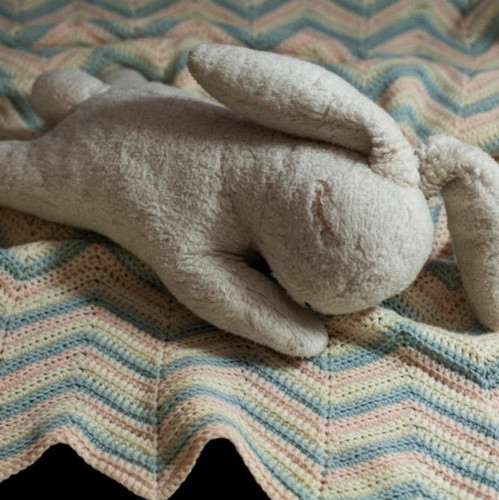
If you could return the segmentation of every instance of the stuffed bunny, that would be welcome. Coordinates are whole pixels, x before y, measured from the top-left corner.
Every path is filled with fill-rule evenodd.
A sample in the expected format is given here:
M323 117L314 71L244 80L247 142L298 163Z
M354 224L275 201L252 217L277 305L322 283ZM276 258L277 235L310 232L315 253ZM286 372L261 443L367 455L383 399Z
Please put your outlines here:
M0 204L54 221L96 231L111 238L150 265L175 297L202 318L220 328L291 355L308 357L322 352L329 340L323 322L308 308L324 314L342 314L365 309L405 289L414 280L431 252L433 226L418 172L418 160L401 131L387 113L340 78L315 64L279 55L224 45L200 45L190 52L188 67L200 85L222 105L159 83L149 83L130 70L107 76L106 83L78 70L56 70L41 75L34 84L31 102L43 118L58 125L36 141L6 141L0 144L1 177ZM424 189L447 186L451 229L462 242L455 250L467 269L470 294L489 296L484 306L475 304L482 318L494 326L498 317L496 304L497 265L490 287L480 288L485 268L477 235L494 254L499 233L488 226L489 215L499 221L493 194L499 184L494 162L482 152L446 137L424 144L418 151L426 167ZM265 257L275 281L249 265L247 256L255 252ZM451 210L466 198L462 209ZM462 171L467 172L462 181L456 181Z

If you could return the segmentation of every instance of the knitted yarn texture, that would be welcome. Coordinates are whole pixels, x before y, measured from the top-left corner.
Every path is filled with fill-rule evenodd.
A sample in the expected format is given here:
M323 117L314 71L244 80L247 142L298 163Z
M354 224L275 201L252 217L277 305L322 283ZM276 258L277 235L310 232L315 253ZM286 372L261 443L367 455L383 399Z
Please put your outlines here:
M231 439L257 481L272 499L491 498L499 497L499 404L498 393L499 337L476 324L461 283L450 244L445 213L439 197L429 201L437 234L431 258L412 287L376 307L360 313L324 319L330 338L326 351L308 360L295 359L213 328L179 304L146 265L103 237L2 208L0 214L0 481L32 464L52 443L67 443L91 465L146 499L168 499L184 480L207 441L219 437ZM201 42L231 43L310 59L339 74L388 111L397 121L413 144L435 132L446 132L498 156L499 140L497 2L417 1L248 2L143 0L140 5L106 1L62 3L46 1L3 4L0 11L0 136L8 139L34 137L45 127L30 106L28 95L33 81L43 71L57 67L80 68L93 74L122 65L133 67L151 79L165 81L189 91L201 92L186 68L187 50Z

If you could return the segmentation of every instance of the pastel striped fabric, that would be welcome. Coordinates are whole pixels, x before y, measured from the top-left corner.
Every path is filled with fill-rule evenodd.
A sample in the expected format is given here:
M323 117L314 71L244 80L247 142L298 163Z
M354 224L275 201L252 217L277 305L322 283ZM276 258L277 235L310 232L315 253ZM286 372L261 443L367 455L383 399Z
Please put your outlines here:
M257 481L272 499L499 499L499 336L477 325L463 290L447 233L445 212L438 198L430 201L436 232L433 256L410 289L372 309L357 314L325 319L331 338L326 352L309 360L292 359L221 331L198 319L174 299L147 266L105 238L0 208L0 481L27 467L54 443L67 443L94 467L146 499L166 499L181 485L207 441L221 436L233 442ZM134 67L152 79L162 80L196 93L200 91L186 69L186 52L202 40L235 44L308 58L336 72L391 112L412 142L438 131L450 133L499 155L499 1L277 0L158 0L66 2L59 0L0 1L0 137L35 138L45 127L30 107L28 93L34 79L44 70L59 67L82 68L94 74L118 65Z

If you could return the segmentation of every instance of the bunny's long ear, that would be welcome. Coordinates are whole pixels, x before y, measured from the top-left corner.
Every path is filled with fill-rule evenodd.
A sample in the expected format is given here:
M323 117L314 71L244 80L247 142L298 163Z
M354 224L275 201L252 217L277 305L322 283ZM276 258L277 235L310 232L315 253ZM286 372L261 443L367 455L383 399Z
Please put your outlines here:
M202 44L190 51L188 65L190 71L203 88L220 102L240 114L264 126L301 137L321 140L359 152L368 156L372 170L403 186L415 186L419 181L417 163L411 147L392 118L378 106L341 78L315 64L285 56L240 47L214 44Z
M448 224L454 251L467 295L479 321L489 329L499 332L499 165L484 151L451 137L440 135L434 135L418 146L417 153L420 159L422 188L427 197L441 191L444 199L448 220Z

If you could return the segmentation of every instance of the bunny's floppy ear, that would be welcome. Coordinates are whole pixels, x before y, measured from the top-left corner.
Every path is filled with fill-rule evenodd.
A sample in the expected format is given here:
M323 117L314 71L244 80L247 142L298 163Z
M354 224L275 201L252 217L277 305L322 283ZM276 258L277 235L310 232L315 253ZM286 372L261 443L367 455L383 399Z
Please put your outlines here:
M264 126L301 137L321 140L359 152L368 156L373 171L403 186L415 186L419 181L417 163L411 147L392 118L378 106L341 78L315 64L286 56L239 47L214 44L202 44L190 51L188 64L190 71L203 88L220 102L240 114Z
M479 321L491 330L499 330L499 166L489 155L477 148L448 136L437 135L430 138L419 146L417 151L421 164L421 185L427 196L441 191L444 199L453 248L466 292Z

